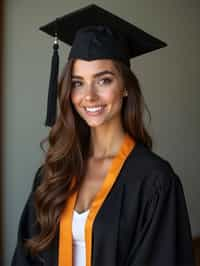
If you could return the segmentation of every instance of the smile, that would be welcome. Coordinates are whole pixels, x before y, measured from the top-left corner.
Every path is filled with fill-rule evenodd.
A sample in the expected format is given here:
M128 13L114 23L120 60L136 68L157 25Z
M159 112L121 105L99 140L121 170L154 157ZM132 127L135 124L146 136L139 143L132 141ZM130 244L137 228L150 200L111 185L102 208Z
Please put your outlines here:
M96 106L94 107L84 107L85 111L89 114L96 115L102 113L103 109L104 111L105 106Z

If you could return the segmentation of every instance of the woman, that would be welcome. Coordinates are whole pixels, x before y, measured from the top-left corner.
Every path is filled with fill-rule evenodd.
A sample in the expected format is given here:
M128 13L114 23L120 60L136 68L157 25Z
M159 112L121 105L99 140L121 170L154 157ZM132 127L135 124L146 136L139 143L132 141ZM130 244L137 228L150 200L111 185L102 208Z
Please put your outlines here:
M77 23L77 15L81 21L79 27L72 30L76 33L70 53L68 62L64 70L59 84L58 93L60 112L50 132L48 139L49 146L44 163L37 171L32 191L25 207L20 221L17 246L12 261L12 266L28 266L32 265L65 266L157 266L194 265L193 259L190 224L181 181L168 162L156 154L152 152L152 141L143 123L144 100L137 79L131 70L129 59L135 56L165 46L157 39L153 47L147 43L155 40L146 35L142 37L143 32L138 33L138 29L134 28L134 33L144 40L146 45L137 47L136 40L130 50L131 43L130 38L128 46L123 29L124 25L120 28L122 21L111 22L110 13L93 5L62 18L57 24L57 32L61 40L64 35L59 31L70 27L63 27L74 19ZM94 16L108 25L91 26ZM117 24L122 32L118 35L115 30ZM51 32L51 25L46 25L47 33ZM56 56L57 43L56 42L54 54ZM55 66L55 59L52 65Z

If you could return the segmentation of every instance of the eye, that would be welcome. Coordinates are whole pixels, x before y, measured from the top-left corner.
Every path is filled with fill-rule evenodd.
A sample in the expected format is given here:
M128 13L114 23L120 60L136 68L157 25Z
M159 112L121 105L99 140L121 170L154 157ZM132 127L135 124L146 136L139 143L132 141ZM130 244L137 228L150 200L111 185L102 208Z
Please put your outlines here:
M107 77L105 78L104 78L98 81L99 84L102 85L107 85L111 83L112 81L112 79Z
M78 81L72 81L72 88L76 88L81 86L82 84L82 82L77 80Z

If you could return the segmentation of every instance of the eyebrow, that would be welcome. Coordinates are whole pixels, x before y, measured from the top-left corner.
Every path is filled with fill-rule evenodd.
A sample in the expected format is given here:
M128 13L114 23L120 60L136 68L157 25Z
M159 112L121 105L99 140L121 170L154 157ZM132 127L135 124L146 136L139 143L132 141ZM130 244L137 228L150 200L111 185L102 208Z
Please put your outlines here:
M104 71L102 71L94 74L93 76L94 78L99 77L103 75L108 74L115 76L114 72L106 70ZM76 75L72 75L72 79L83 79L83 77Z

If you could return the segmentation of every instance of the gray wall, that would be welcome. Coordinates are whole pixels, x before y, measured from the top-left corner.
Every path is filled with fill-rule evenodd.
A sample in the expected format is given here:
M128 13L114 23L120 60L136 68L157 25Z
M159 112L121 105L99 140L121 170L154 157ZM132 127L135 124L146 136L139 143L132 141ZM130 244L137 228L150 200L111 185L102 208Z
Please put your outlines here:
M149 129L153 136L155 143L154 150L170 161L175 170L182 180L191 221L193 236L200 234L200 213L198 203L200 191L199 175L200 171L199 148L200 125L199 120L200 112L198 103L200 98L199 82L200 72L199 62L200 54L200 2L196 0L150 1L140 0L134 1L109 0L94 2L110 10L156 36L168 42L168 47L136 59L132 62L134 70L140 80L146 101L152 115L152 123ZM30 190L34 174L42 159L43 155L39 147L40 140L45 137L48 131L44 126L46 107L47 88L49 76L49 66L52 49L52 39L39 32L37 28L57 16L63 15L69 11L83 6L82 1L50 0L36 1L14 0L7 0L5 8L6 31L5 42L5 92L4 109L5 113L4 140L4 221L5 266L10 265L11 256L15 245L17 228L21 212ZM61 52L62 61L61 66L64 63L68 49L63 45ZM84 1L84 5L92 2Z

